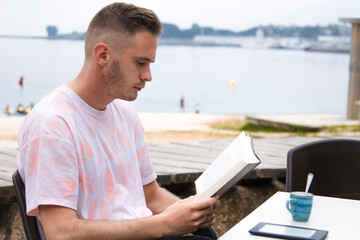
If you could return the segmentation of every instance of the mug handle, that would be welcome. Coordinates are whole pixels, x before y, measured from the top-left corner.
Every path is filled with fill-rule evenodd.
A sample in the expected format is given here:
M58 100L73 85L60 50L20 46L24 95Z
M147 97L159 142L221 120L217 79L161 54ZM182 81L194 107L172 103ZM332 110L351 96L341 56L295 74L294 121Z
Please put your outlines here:
M293 211L290 206L291 206L291 203L297 200L293 199L288 199L286 203L287 210L291 213L293 212Z

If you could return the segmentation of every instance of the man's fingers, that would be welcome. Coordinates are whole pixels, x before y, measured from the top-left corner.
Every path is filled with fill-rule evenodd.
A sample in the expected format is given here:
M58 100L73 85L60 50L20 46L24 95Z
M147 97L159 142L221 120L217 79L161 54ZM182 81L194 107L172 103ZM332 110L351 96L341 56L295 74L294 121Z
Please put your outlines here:
M219 197L218 196L214 196L214 197L204 200L197 202L198 206L199 209L203 209L211 207L217 202Z
M221 203L218 199L213 206L213 208L214 210L218 208L221 204Z
M210 214L206 215L201 224L200 223L198 228L207 228L211 226L213 224L214 216L213 214Z
M210 224L211 225L215 217L214 216L213 212L210 212L206 214L201 218L200 218L198 222L199 226L206 224Z

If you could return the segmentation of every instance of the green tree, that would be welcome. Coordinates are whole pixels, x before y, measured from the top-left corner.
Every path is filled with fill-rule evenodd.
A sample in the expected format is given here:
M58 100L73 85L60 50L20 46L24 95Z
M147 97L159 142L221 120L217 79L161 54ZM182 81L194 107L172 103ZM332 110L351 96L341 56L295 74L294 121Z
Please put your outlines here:
M193 24L191 28L189 29L183 30L181 36L184 38L190 38L190 39L194 38L195 35L199 35L201 33L201 29L197 24Z
M173 24L169 24L163 23L163 32L162 37L165 38L177 38L181 37L181 31L177 26Z
M58 30L56 26L50 25L46 28L48 34L48 38L53 38L57 36L58 32Z

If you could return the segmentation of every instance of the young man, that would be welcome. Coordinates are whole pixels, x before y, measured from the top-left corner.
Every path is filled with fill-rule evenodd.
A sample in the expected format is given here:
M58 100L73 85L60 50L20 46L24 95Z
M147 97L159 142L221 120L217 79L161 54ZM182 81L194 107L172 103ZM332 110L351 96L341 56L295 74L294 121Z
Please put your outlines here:
M161 33L161 24L153 11L122 3L114 3L104 8L96 14L89 25L85 42L85 63L79 75L72 81L56 89L39 102L27 117L20 129L18 139L20 152L17 157L18 169L26 187L27 211L29 215L37 216L42 237L49 239L155 239L167 236L180 236L211 225L214 219L213 211L219 203L217 197L195 202L195 196L182 200L159 186L156 181L156 175L151 164L142 126L133 107L123 100L132 101L151 78L150 65L155 59L158 38Z

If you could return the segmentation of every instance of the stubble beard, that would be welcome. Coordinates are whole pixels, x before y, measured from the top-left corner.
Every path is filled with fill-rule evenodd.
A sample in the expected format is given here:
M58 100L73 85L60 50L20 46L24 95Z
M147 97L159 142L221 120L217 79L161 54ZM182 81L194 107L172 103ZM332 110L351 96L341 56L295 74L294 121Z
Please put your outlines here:
M102 80L105 85L108 92L107 93L108 96L114 99L120 99L128 101L132 101L136 99L137 97L137 93L135 92L134 94L128 93L124 93L125 90L126 92L125 85L126 87L124 74L120 69L119 64L119 60L114 60L114 61L110 67L108 73L102 75Z

